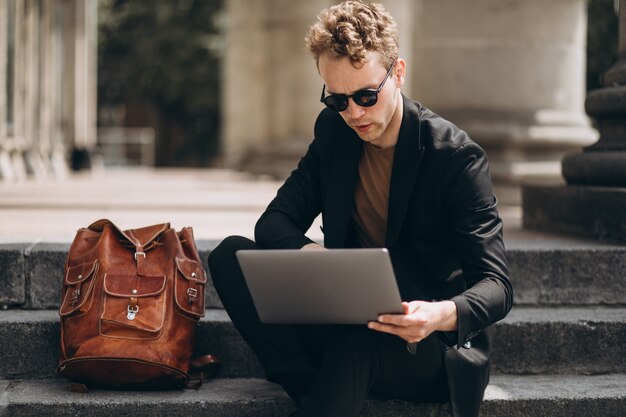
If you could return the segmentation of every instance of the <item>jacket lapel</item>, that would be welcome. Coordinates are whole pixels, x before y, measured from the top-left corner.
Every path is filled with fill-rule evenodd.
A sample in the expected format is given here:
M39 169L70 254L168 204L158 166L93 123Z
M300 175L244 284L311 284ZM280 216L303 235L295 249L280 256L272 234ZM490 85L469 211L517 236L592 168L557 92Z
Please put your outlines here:
M350 218L354 204L354 191L358 177L358 167L362 149L362 142L354 132L344 124L341 129L336 139L338 141L333 159L331 180L329 184L324 219L325 246L329 248L340 248L345 247Z
M421 126L417 104L403 96L403 117L395 152L394 157L389 196L386 248L390 248L395 244L405 217L419 169L424 151L420 140Z

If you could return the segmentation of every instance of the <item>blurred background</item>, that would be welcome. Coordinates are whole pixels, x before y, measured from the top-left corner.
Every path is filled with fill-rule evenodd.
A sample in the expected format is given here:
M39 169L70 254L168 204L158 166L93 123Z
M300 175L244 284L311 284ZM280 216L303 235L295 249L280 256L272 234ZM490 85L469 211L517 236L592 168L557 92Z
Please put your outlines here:
M100 173L123 167L221 169L279 181L288 175L311 140L314 120L322 107L318 100L322 85L312 59L305 53L303 37L321 9L337 2L325 0L1 0L0 5L0 185L68 178L76 172ZM528 181L562 183L560 160L564 154L594 143L599 134L583 108L587 91L602 86L602 75L617 59L618 37L617 1L611 0L381 0L398 22L402 55L409 65L405 93L465 129L488 153L497 196L503 205L520 205L520 186Z

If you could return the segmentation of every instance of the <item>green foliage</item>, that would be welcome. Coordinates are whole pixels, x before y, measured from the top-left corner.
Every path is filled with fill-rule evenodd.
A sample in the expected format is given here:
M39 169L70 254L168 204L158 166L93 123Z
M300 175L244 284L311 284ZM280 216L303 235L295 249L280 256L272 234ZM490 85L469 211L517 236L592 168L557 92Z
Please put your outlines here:
M590 0L588 4L587 72L587 90L595 89L602 86L601 78L603 73L607 71L617 60L618 36L618 19L614 9L614 0Z
M220 66L223 38L220 32L220 19L223 7L222 0L100 0L99 5L98 89L100 105L111 105L133 102L148 102L157 108L162 115L181 130L184 140L169 147L174 152L161 164L174 165L206 165L218 149L220 110Z

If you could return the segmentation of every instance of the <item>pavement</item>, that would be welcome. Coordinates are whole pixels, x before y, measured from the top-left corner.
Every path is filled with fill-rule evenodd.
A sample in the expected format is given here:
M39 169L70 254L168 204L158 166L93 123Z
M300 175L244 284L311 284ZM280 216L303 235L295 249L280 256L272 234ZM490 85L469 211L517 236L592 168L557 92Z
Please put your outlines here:
M31 180L12 184L0 183L0 243L38 242L71 242L77 229L84 227L101 218L108 218L123 229L134 228L167 222L177 229L187 226L193 226L196 240L212 240L235 234L252 237L255 222L280 186L279 182L230 171L211 169L138 169L124 168L84 174L76 174L63 179Z
M17 183L0 183L0 243L71 242L76 230L102 218L108 218L125 230L169 221L176 229L192 225L196 240L218 240L230 235L236 234L252 238L255 223L280 186L282 182L238 172L216 169L160 169L118 168L82 174L75 174L63 179L33 179ZM522 212L520 206L500 206L499 211L505 225L505 239L541 242L550 239L567 239L559 236L522 230L521 225ZM318 216L307 234L311 239L321 240L323 236L319 228L321 221Z

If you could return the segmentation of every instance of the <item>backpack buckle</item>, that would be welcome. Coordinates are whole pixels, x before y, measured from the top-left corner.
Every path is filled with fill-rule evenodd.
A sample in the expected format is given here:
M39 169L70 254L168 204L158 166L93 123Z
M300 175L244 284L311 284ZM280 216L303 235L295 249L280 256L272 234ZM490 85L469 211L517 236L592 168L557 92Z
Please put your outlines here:
M134 320L139 310L139 306L137 305L132 306L134 305L129 304L127 308L127 319L132 321L133 320Z
M71 304L74 305L78 302L80 294L81 293L80 288L79 288L72 291L72 296L70 300Z
M187 292L188 298L188 303L191 304L197 299L197 293L198 293L197 289L193 288L188 288Z

